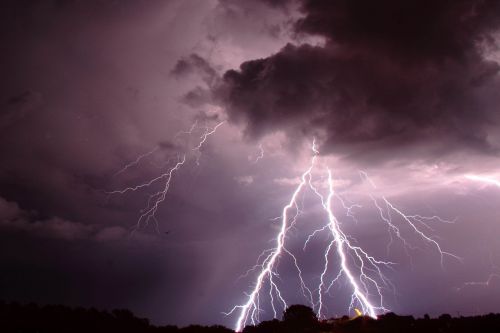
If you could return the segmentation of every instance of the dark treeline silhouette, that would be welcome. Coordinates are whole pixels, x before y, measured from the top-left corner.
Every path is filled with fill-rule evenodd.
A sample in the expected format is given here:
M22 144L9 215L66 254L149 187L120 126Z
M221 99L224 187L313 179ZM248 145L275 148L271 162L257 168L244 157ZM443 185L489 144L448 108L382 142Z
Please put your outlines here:
M222 326L205 326L193 325L181 328L174 326L152 326L147 319L137 317L129 310L100 311L93 308L87 309L79 307L75 308L59 305L45 305L10 303L0 302L0 332L10 333L89 332L121 332L192 333L230 333L234 331ZM390 313L381 316L376 320L366 317L359 317L352 319L346 316L339 318L319 321L311 308L303 305L292 305L284 312L282 320L264 321L255 326L246 326L242 333L324 333L328 332L337 333L353 333L357 332L376 333L402 332L407 333L431 333L435 332L446 333L464 332L471 333L500 333L500 314L492 314L470 317L458 317L454 318L447 314L434 318L427 317L416 319L411 316L400 316Z
M276 320L263 322L255 326L246 326L243 333L314 333L322 333L326 332L341 333L354 333L358 332L369 333L456 333L460 333L464 332L471 333L500 333L500 314L490 314L481 316L452 318L448 313L432 319L427 315L420 319L416 319L412 316L399 316L393 313L382 315L376 320L369 317L359 317L352 319L347 316L336 319L323 320L318 321L312 309L303 305L291 305L284 313L282 321Z
M192 333L196 332L213 333L234 333L234 331L222 326L203 326L193 325L182 328L174 326L164 326L160 327L151 325L148 319L140 318L136 317L131 311L124 309L114 310L110 312L106 311L101 311L94 308L87 309L79 307L74 308L61 305L50 305L40 306L34 303L23 305L16 303L6 303L0 301L0 332L5 333L51 333L56 332L73 333L98 333L102 332L111 333L115 332L124 333L153 333Z

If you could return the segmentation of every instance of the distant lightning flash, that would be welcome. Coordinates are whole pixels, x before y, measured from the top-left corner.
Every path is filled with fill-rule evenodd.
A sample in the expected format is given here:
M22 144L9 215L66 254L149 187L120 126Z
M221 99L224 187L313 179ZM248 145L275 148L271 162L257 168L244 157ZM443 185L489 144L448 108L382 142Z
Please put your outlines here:
M164 183L160 190L150 195L146 207L141 210L141 214L138 219L135 227L133 231L134 232L140 228L143 221L147 226L152 218L156 222L155 217L156 212L159 206L165 199L169 189L174 172L178 171L184 164L186 160L186 155L183 155L174 166L167 171L147 182L132 187L128 187L122 190L107 192L110 194L123 194L129 191L134 191L151 186L152 184L163 180ZM158 224L155 222L155 225L158 232Z
M259 160L263 159L264 157L264 152L265 154L262 144L259 144L258 149L259 147L259 155L257 155L253 161L253 164L255 164L259 162Z
M204 131L201 135L195 147L182 154L177 156L177 162L166 171L155 177L138 185L130 186L120 190L108 191L107 194L124 194L131 191L135 191L147 188L157 183L161 183L160 189L149 195L146 206L141 210L140 215L132 232L133 233L140 228L142 224L148 225L151 220L155 222L155 226L158 232L158 224L155 217L157 211L160 204L165 201L167 195L170 188L172 179L175 173L183 167L187 161L189 151L196 151L197 153L195 161L198 166L201 153L201 149L206 142L209 136L215 133L220 126L226 122L222 121L211 128L206 126ZM133 162L129 163L123 168L114 174L116 175L122 173L132 166L136 165L144 158L151 155L157 151L159 147L155 147L154 149L136 158ZM176 134L175 138L182 134L192 135L198 125L196 120L188 131L182 131Z
M494 178L484 176L474 175L467 175L464 177L470 180L478 181L491 184L500 187L500 181Z
M141 160L145 158L150 156L156 152L159 148L158 145L151 150L143 154L138 156L135 160L131 162L126 164L123 168L119 170L114 174L113 173L113 177L115 177L122 173L123 173L129 169L130 168L140 163Z
M455 288L458 292L462 291L464 288L469 287L490 287L490 285L494 282L492 281L499 280L500 282L500 267L497 266L493 261L493 255L494 254L490 253L489 260L491 265L491 269L494 270L492 273L490 273L487 279L483 281L473 281L463 282L462 286Z
M201 148L205 143L208 137L216 132L219 127L225 123L225 121L223 121L219 123L212 128L206 127L205 132L200 136L200 140L199 143L191 150L198 151L201 149Z
M189 130L185 131L180 131L173 137L176 138L177 138L182 135L191 135L198 125L198 120L195 120L195 121L192 125Z
M474 281L464 282L462 286L457 288L457 291L461 291L464 288L470 286L478 286L489 287L493 280L496 279L500 279L500 274L495 273L491 273L488 277L488 279L484 281Z
M199 161L201 154L200 150L205 143L208 137L216 132L219 127L225 123L225 121L222 121L216 125L212 128L207 127L205 128L205 132L200 136L200 140L198 143L192 150L197 152L196 163L198 165L199 165Z
M326 168L328 193L325 197L313 183L312 173L319 153L314 140L311 148L313 153L309 166L300 177L300 181L291 196L290 200L283 208L281 218L281 228L275 240L275 247L264 251L258 258L258 262L263 258L262 263L255 265L246 275L252 270L260 269L252 290L247 296L245 304L234 306L226 315L239 312L235 327L235 332L241 332L248 323L255 325L259 320L260 309L260 297L266 286L274 316L277 316L276 303L281 305L285 311L287 304L283 294L280 290L277 280L277 262L280 256L287 255L291 256L298 272L302 293L317 312L319 318L323 318L325 306L323 297L340 278L345 278L352 291L349 311L353 310L357 315L361 313L377 319L377 313L389 311L384 305L383 289L389 288L395 291L394 286L384 273L385 269L390 269L394 263L377 259L356 244L353 238L344 233L338 220L334 213L333 204L334 199L338 199L347 216L358 222L353 214L353 208L362 208L359 204L347 205L339 195L335 193L331 169ZM324 265L319 280L319 284L313 292L308 288L304 280L296 258L285 245L287 233L296 222L300 213L297 197L305 188L309 188L320 200L323 209L327 216L326 223L323 227L312 232L306 239L303 248L305 250L309 242L320 233L328 232L330 240L324 252ZM417 224L430 228L426 223L435 220L447 223L453 223L436 216L429 217L418 215L409 215L404 213L387 199L382 197L383 206L374 197L370 196L379 212L381 218L388 226L393 243L393 233L402 241L405 248L413 249L407 240L403 237L402 232L392 219L396 217L404 222L424 241L434 246L440 255L442 265L444 256L450 256L460 260L457 256L443 250L437 241L423 232ZM332 258L335 254L338 260L338 269L336 274L329 278ZM365 172L359 172L375 189L375 184L370 180Z

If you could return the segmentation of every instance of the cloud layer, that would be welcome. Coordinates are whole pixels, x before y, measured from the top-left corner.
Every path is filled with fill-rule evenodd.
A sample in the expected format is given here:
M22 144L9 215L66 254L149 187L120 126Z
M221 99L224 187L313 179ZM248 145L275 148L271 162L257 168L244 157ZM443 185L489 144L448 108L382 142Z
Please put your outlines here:
M229 70L223 75L222 82L214 88L215 98L226 107L231 120L245 126L247 137L259 137L277 130L287 131L292 136L320 136L324 141L323 152L342 152L354 156L373 151L403 155L409 147L426 148L423 157L435 157L447 152L470 149L482 153L497 154L499 146L497 140L492 138L489 126L498 123L496 91L499 87L497 76L499 65L486 57L494 45L495 35L500 25L500 5L491 1L444 1L436 3L417 1L378 1L367 5L364 1L301 1L301 7L304 17L295 23L296 34L320 35L325 41L323 46L299 45L288 45L270 57L243 62L238 70Z

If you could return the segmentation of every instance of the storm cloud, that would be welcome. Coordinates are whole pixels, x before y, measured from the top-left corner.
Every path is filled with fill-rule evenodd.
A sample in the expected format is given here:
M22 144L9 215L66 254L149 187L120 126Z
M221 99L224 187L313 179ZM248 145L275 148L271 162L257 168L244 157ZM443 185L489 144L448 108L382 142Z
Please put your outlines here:
M247 138L258 138L277 130L285 131L292 136L318 136L323 142L322 152L341 152L356 158L367 152L390 153L395 156L408 154L408 148L426 148L423 157L434 157L460 150L470 150L483 154L498 154L499 143L490 133L490 125L498 124L499 118L496 110L499 64L487 55L495 46L494 42L500 23L500 3L493 1L400 1L386 0L368 3L361 1L312 1L300 1L300 9L305 16L295 22L294 28L297 35L315 35L324 38L323 45L289 44L270 57L243 62L238 70L229 70L223 76L222 83L214 87L215 99L226 107L229 117L233 122L244 125Z
M255 270L240 278L272 244L279 229L277 219L310 163L312 138L316 136L319 152L313 178L319 189L325 189L324 168L332 168L336 192L349 205L357 202L364 208L353 208L357 223L346 214L338 214L343 228L372 255L399 263L390 276L397 288L397 295L387 294L387 305L393 312L410 314L483 313L500 309L498 283L461 288L466 281L483 281L500 267L499 188L465 178L468 173L500 179L497 154L500 140L498 106L498 36L500 3L493 1L328 1L285 0L19 1L13 0L0 2L1 71L0 100L0 298L7 301L53 303L102 308L125 307L160 324L188 325L193 323L234 325L235 317L221 314L242 303L255 280ZM408 214L437 215L455 222L423 226L445 249L463 258L463 262L445 259L443 271L438 253L411 233L407 239L423 249L411 250L411 261L400 243L387 250L391 237L369 195L383 195ZM303 251L304 236L326 221L316 194L306 190L300 200L300 215L286 240L290 250L296 254L310 288L316 288L323 262L317 259L327 239L319 236ZM282 257L279 273L287 303L306 301L296 283L296 269L290 258ZM167 193L150 224L137 222L155 192L165 188L164 176L185 154L187 162L173 174ZM341 286L328 297L328 316L347 313L350 291ZM361 167L378 187L376 191L357 173ZM216 132L197 148L205 133L221 123ZM274 315L268 303L261 319L270 319ZM149 187L138 187L155 179Z

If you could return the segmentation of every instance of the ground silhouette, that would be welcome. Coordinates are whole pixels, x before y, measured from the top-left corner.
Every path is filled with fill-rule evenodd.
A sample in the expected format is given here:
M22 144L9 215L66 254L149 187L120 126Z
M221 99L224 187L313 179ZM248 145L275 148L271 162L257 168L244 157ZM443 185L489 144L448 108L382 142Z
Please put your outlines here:
M398 332L411 333L463 333L500 333L500 314L489 314L480 316L466 317L461 316L453 318L446 313L434 319L427 316L416 319L412 316L399 316L393 313L382 315L376 320L362 316L355 318L344 317L325 320L318 320L312 309L303 305L291 305L283 314L283 320L276 320L264 321L254 326L250 325L244 328L243 333L324 333L328 332L337 333L394 333ZM150 324L148 319L136 317L131 311L123 309L110 311L101 311L93 308L87 309L79 307L74 308L61 305L47 305L8 303L0 301L0 332L11 333L88 332L97 333L104 332L108 333L115 332L127 333L131 332L182 333L231 333L235 331L219 325L209 326L192 325L180 328L176 326L155 326Z

